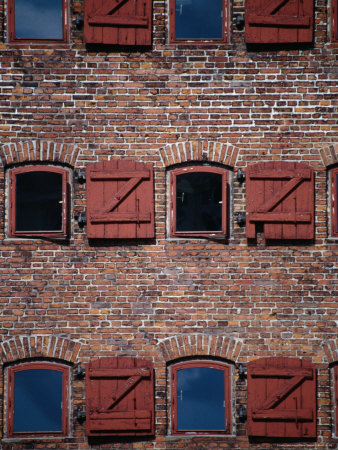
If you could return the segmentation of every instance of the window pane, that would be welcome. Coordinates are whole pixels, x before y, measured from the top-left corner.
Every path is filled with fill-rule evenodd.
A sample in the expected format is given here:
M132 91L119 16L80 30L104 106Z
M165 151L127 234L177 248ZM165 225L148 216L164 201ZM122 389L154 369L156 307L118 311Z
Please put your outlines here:
M32 172L27 172L16 175L16 231L62 231L62 174L58 173L42 171L34 171Z
M177 175L176 180L176 231L180 232L199 231L205 232L218 231L222 231L222 175L217 173L201 172L192 173Z
M187 430L214 430L216 431L225 430L225 412L224 371L205 367L196 367L177 371L177 429L182 431Z
M15 38L22 39L63 39L63 15L62 0L15 0Z
M41 432L62 431L62 372L58 371L43 369L33 369L15 372L14 383L14 432Z
M176 39L222 39L222 10L223 4L222 0L176 0Z

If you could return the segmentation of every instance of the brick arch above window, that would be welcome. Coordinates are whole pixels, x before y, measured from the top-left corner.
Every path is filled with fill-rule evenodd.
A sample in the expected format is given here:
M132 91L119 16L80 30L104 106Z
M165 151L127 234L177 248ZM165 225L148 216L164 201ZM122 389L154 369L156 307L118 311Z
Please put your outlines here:
M236 148L228 144L224 144L216 142L202 141L189 141L187 142L179 142L172 144L170 144L160 149L160 153L163 164L166 167L176 164L180 164L193 161L204 161L222 164L233 167L236 165L239 150Z
M202 334L180 334L162 340L159 344L160 350L166 362L181 358L193 356L199 356L218 357L237 362L243 343L238 339L226 336Z
M334 144L328 146L321 149L320 153L324 166L327 167L337 164L338 164L338 143L334 143Z
M12 362L17 360L33 358L46 358L61 359L68 362L75 362L79 354L81 348L81 344L68 338L59 336L44 336L17 336L2 342L0 345L0 356L2 363Z
M322 347L323 349L329 364L335 363L338 362L338 339L331 339L323 342Z
M79 152L79 148L71 144L52 142L53 141L35 140L30 141L6 144L0 147L0 160L3 167L15 164L22 163L40 162L43 161L69 165L75 167Z

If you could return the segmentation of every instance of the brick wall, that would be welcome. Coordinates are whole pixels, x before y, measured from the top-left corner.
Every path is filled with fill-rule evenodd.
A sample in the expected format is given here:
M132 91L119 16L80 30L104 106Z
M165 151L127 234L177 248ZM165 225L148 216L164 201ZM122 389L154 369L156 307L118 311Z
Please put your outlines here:
M168 44L168 4L153 1L153 44L151 49L121 49L83 44L83 31L71 24L69 44L57 45L8 44L6 1L0 1L1 148L0 197L1 307L0 348L2 364L0 406L4 412L1 416L2 449L47 448L194 449L335 448L332 366L338 361L337 319L337 240L330 238L327 171L338 163L337 114L337 47L329 41L330 7L322 0L315 1L314 45L259 48L246 48L243 31L236 28L233 15L244 13L244 2L235 0L231 6L230 44L206 47L180 46ZM270 442L249 440L245 424L237 418L239 405L246 405L246 380L238 377L238 364L269 356L295 357L310 360L317 367L317 439L311 440ZM85 405L85 380L74 377L77 365L84 366L93 358L124 355L152 359L155 370L155 433L154 437L87 439L84 424L73 418L73 411ZM87 164L117 158L153 163L155 182L155 238L148 240L87 240L86 227L80 227L75 219L79 213L86 213L86 185L78 182L76 176ZM264 233L259 232L256 241L247 240L244 227L237 224L235 214L246 210L245 184L236 180L237 171L257 162L280 161L306 162L315 171L315 240L308 242L265 242ZM6 368L14 363L34 359L62 361L70 365L74 373L71 383L71 421L69 438L7 440ZM168 366L175 360L203 357L229 362L233 371L233 433L225 437L206 436L174 437L170 435ZM8 169L27 162L63 165L73 172L71 191L71 233L68 241L8 238ZM179 164L197 161L225 166L231 172L230 230L228 238L221 241L199 238L169 238L168 171ZM71 21L83 13L84 1L70 1Z

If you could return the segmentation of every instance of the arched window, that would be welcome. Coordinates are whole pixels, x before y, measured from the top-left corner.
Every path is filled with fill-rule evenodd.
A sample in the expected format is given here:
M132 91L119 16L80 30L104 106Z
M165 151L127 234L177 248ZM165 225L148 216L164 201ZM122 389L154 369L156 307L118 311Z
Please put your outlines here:
M230 377L231 371L229 365L219 362L203 360L205 361L189 361L176 364L171 367L171 425L173 434L231 434L231 398Z
M170 172L170 181L171 191L170 200L171 236L180 237L186 236L191 237L197 236L216 237L224 237L227 233L227 187L228 175L227 170L210 166L191 166L175 169Z
M338 237L338 167L336 167L330 170L330 195L331 215L331 236Z
M69 384L69 367L61 364L41 362L29 362L14 366L8 367L8 437L41 436L41 435L64 436L68 434Z
M31 236L54 237L66 238L67 234L68 202L68 173L65 169L48 166L40 166L30 166L18 167L10 170L9 177L9 233L10 237Z

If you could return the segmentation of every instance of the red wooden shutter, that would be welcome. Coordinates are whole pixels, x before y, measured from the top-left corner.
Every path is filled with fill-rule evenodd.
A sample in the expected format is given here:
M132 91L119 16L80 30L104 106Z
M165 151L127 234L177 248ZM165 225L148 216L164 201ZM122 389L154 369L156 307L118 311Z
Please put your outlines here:
M88 365L86 372L86 427L87 435L92 436L115 435L125 436L132 435L154 435L154 389L153 366L151 361L129 357L109 357L92 360Z
M333 371L334 369L334 382L335 396L334 394L335 402L335 433L337 437L338 435L338 365L335 365Z
M314 4L313 0L246 0L245 7L245 39L247 43L310 43L313 39L313 26Z
M128 160L115 160L91 164L87 166L87 233L89 238L154 238L154 210L153 187L153 171L152 164L135 162Z
M311 438L316 437L316 373L314 365L307 361L295 358L270 357L272 358L264 358L250 362L247 367L248 381L248 435L252 436L273 437L298 437Z
M259 223L264 224L265 239L314 239L314 180L313 169L306 164L289 162L275 161L274 162L258 163L247 168L247 175L246 191L247 199L247 217L246 234L248 238L256 238L256 227Z
M85 0L84 37L86 43L104 44L130 46L146 46L151 45L152 17L152 0Z

